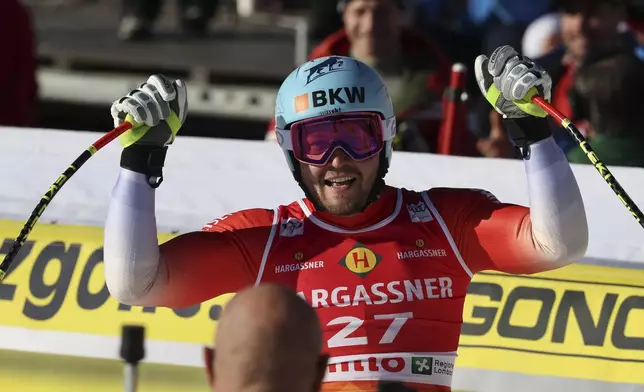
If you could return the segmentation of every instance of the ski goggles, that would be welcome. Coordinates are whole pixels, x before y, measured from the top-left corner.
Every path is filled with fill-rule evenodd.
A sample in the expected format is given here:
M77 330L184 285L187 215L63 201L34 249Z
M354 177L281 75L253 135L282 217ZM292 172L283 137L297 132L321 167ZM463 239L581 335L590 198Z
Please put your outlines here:
M297 160L306 164L318 166L324 166L336 149L340 148L354 160L359 161L368 159L380 153L384 146L383 133L383 122L379 114L366 112L355 112L342 114L319 117L293 123L290 127L291 142L294 155Z

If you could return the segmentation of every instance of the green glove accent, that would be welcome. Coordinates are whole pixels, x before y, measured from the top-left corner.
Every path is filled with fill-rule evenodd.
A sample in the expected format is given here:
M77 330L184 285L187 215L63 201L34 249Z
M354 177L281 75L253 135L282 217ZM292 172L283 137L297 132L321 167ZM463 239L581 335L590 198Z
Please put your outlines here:
M151 128L144 123L137 123L131 115L127 114L125 118L125 121L129 122L133 125L130 129L119 136L119 141L123 148L126 148L132 145L141 139Z
M124 120L133 124L133 127L119 136L119 141L122 146L126 148L140 141L141 142L147 144L145 138L147 134L153 127L148 126L144 123L137 123L132 116L128 114ZM172 110L169 116L165 119L154 128L161 127L169 128L171 136L164 145L169 145L173 143L182 125L180 118ZM164 127L163 121L166 123Z
M514 105L526 113L532 116L544 118L547 117L547 113L542 108L532 101L532 97L539 95L538 90L533 86L526 94L525 99L512 101ZM488 101L499 113L504 114L497 105L499 103L499 98L503 98L503 102L507 102L502 96L502 94L494 84L492 84L485 96Z
M533 86L526 94L525 98L521 100L517 100L513 101L514 105L515 105L524 112L532 116L544 118L547 117L547 113L542 108L532 101L532 97L539 95L538 90ZM486 98L491 105L498 111L500 110L497 104L502 96L496 85L492 84L486 95Z
M172 144L176 137L179 131L182 126L183 125L181 120L178 116L174 111L171 111L170 114L165 120L169 127L172 133L172 139L166 144Z

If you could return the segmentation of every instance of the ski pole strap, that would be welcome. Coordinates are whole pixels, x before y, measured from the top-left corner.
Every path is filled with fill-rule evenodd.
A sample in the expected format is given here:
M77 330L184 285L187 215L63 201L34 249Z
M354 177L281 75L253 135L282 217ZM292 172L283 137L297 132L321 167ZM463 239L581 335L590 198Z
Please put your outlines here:
M161 147L150 145L143 145L135 144L123 149L121 156L120 167L146 175L149 185L153 188L157 188L163 181L162 169L164 164L168 146Z
M528 117L516 118L504 118L503 123L509 136L519 151L522 158L528 158L530 151L529 146L534 143L552 136L551 128L548 119L539 117L527 116Z

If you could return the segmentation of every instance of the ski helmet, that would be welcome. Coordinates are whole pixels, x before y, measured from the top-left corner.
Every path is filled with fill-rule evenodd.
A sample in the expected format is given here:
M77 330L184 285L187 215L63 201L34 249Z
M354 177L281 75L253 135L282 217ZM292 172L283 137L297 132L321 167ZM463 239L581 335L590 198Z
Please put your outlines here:
M375 69L354 58L342 56L329 56L308 61L297 68L286 78L278 90L275 109L276 137L294 177L308 196L308 192L302 184L298 163L294 157L289 126L295 122L323 116L355 112L370 112L379 114L382 120L382 138L384 145L380 157L379 183L384 183L383 179L390 165L393 149L393 139L396 133L396 121L392 101L382 78ZM373 193L378 193L375 188Z

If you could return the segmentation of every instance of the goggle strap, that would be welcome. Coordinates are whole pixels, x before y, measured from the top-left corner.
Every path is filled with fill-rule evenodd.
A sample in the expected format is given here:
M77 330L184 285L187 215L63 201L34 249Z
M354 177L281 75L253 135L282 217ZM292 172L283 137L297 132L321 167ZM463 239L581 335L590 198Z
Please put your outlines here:
M286 150L293 151L293 146L291 136L291 131L287 129L282 129L276 126L275 129L277 141L281 148Z

